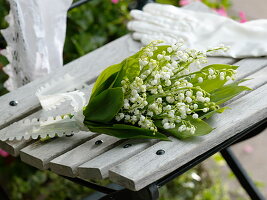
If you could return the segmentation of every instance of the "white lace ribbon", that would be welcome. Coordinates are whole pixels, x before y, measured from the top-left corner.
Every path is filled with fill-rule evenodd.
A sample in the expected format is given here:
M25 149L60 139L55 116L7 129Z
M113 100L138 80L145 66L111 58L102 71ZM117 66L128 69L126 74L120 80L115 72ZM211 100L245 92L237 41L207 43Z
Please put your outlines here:
M83 122L84 118L83 112L83 108L87 103L89 99L90 91L91 87L86 85L82 85L80 89L74 91L57 93L53 92L57 90L64 85L69 84L72 79L69 75L66 75L64 79L61 79L57 81L53 81L40 88L36 94L38 98L43 109L38 113L38 117L32 116L34 117L29 116L29 117L25 119L15 123L5 128L0 131L0 141L30 139L44 138L48 137L52 138L56 136L61 137L66 135L70 135L76 133L80 131L88 131L88 129L84 126Z

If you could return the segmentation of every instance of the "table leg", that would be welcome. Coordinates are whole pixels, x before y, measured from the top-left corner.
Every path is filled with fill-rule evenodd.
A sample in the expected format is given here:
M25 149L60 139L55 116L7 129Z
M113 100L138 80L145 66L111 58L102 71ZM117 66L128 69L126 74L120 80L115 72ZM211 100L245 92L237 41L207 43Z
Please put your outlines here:
M236 157L230 148L226 148L222 150L221 149L221 154L231 169L242 186L250 197L251 199L256 200L263 200L265 199L246 172L242 165Z
M0 199L3 200L9 200L9 199L5 191L1 186L0 184Z

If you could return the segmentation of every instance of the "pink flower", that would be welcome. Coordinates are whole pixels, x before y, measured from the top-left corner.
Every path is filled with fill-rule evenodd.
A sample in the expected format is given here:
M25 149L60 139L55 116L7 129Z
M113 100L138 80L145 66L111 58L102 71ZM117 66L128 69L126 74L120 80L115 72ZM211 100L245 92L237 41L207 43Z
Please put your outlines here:
M0 156L4 157L8 157L10 155L8 153L0 149Z
M190 4L190 0L180 0L179 3L180 6L184 6Z
M242 11L240 11L239 14L240 19L240 23L244 23L248 21L244 12Z
M119 1L120 0L111 0L112 3L117 4Z
M214 10L219 14L219 15L227 17L228 16L226 11L224 7L217 9Z
M254 148L250 145L245 145L247 146L244 146L243 150L245 153L249 153L248 154L253 152L254 150Z

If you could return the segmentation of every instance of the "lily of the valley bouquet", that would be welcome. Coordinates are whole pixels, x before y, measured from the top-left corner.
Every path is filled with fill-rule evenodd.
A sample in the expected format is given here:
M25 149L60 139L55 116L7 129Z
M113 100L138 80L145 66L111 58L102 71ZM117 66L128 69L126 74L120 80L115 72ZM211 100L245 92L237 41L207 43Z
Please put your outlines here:
M67 76L49 85L49 83L38 90L37 95L44 110L53 110L44 113L47 118L43 120L38 118L28 119L14 123L8 128L2 129L0 133L0 140L33 139L68 135L84 130L111 135L120 138L135 138L168 140L168 136L173 136L180 139L208 134L214 129L204 120L216 113L221 113L227 108L219 106L248 88L238 84L243 81L234 82L237 66L218 64L207 66L201 69L200 65L207 62L206 54L226 50L224 46L208 50L204 52L183 48L182 41L172 45L167 45L159 41L155 41L143 48L138 52L119 63L111 66L104 70L98 78L93 88L89 102L84 98L89 95L89 90L77 91L63 93L51 94L51 91L60 91L63 85L68 88L72 82L71 77ZM71 100L70 106L66 103L66 99ZM229 80L233 83L226 84Z
M201 136L209 133L214 129L204 120L216 113L221 113L227 108L219 106L229 100L243 91L250 89L244 86L239 86L239 82L233 82L226 85L227 82L235 79L237 66L218 64L210 65L196 71L193 68L207 62L206 53L227 50L224 46L208 50L204 52L188 49L183 49L182 42L171 45L166 45L159 41L155 41L148 45L132 56L127 58L119 64L113 65L104 70L95 83L88 105L83 109L84 121L84 125L93 132L102 133L122 138L155 138L163 140L168 140L168 136L173 136L177 138L182 139L194 136Z

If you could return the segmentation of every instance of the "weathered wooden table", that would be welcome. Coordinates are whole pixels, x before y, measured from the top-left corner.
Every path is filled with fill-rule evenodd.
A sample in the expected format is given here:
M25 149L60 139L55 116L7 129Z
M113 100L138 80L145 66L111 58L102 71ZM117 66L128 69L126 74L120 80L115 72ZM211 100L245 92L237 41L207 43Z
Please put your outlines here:
M216 128L211 134L183 141L172 138L172 142L152 140L122 140L106 135L101 135L89 132L81 132L71 137L58 138L45 142L35 140L24 141L0 142L0 147L14 156L19 156L23 162L42 170L49 170L72 180L109 194L105 199L120 199L131 198L135 200L144 199L157 199L158 193L158 187L184 172L213 154L220 151L228 162L243 185L253 199L263 199L256 189L253 184L242 170L227 147L249 134L257 134L262 128L266 127L267 115L267 57L260 58L247 58L239 60L228 58L210 58L208 63L225 63L238 65L237 81L244 78L250 79L242 84L254 89L243 93L233 100L227 103L232 109L226 110L225 113L216 115L210 119L211 125ZM12 123L28 118L39 117L42 110L35 93L38 88L46 83L64 76L68 72L73 78L72 85L62 85L61 89L53 92L63 92L75 89L86 83L91 86L100 72L108 66L121 61L125 58L139 50L141 44L132 40L130 35L126 35L68 64L63 68L47 76L26 85L0 98L0 128L12 132ZM118 192L96 185L84 180L97 180L106 178L127 189Z

